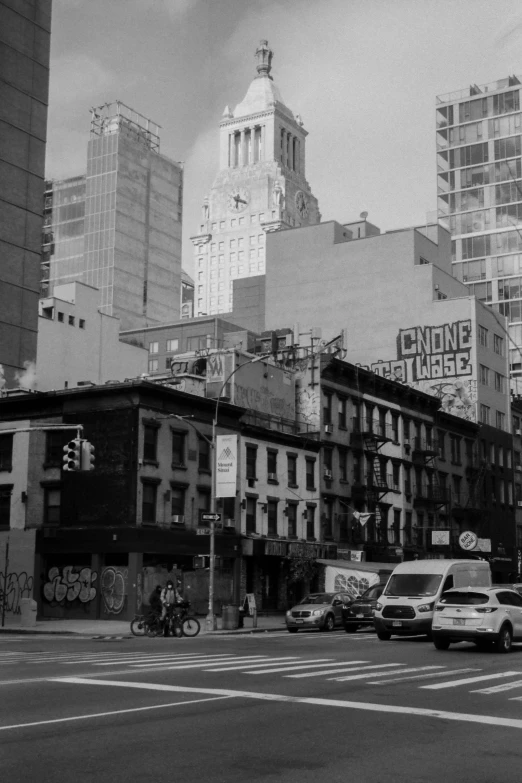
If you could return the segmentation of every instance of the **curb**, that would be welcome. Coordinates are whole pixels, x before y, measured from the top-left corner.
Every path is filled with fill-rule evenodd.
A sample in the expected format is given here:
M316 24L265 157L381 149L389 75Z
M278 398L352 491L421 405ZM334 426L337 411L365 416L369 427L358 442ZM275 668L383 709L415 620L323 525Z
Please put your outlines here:
M18 629L12 628L8 629L0 629L0 634L22 635L35 636L42 635L49 636L47 635L57 636L76 637L99 640L104 639L121 639L134 638L132 634L119 635L115 634L111 635L102 635L91 633L68 631L43 630L25 629Z
M264 633L269 633L278 632L283 630L284 626L282 627L258 628L247 629L245 630L240 629L234 630L221 630L211 631L207 632L207 635L246 635Z

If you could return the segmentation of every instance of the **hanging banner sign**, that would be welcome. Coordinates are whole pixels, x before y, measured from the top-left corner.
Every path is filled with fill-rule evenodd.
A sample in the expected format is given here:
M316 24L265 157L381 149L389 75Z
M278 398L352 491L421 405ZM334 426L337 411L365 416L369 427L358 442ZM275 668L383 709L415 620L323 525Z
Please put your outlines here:
M215 465L216 477L215 481L216 491L216 498L235 497L237 489L237 435L219 435L216 437L215 460Z

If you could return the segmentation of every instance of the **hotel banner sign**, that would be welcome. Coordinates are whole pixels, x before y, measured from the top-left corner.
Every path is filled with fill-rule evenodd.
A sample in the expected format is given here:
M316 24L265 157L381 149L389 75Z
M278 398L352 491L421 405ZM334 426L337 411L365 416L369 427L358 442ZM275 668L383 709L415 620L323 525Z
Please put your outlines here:
M215 476L216 498L236 497L237 485L237 435L219 435L216 437L215 450Z

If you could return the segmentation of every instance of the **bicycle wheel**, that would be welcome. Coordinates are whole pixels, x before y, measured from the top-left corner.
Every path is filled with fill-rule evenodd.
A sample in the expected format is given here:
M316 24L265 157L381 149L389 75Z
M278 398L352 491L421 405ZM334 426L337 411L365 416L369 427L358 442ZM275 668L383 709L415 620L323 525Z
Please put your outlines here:
M193 637L198 635L200 631L200 623L196 618L192 616L188 616L183 619L182 623L182 627L183 635L189 637Z
M142 618L136 618L131 622L130 627L131 633L135 636L144 636L146 633L146 621Z
M156 620L151 622L146 625L146 632L147 636L153 638L157 636L161 633L162 629L161 623Z

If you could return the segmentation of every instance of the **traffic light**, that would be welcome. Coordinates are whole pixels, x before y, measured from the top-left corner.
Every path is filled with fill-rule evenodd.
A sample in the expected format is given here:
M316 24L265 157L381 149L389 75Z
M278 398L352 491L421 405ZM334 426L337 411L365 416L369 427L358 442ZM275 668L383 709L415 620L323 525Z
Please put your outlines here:
M81 460L82 442L79 438L72 440L64 447L63 466L63 471L77 471L81 470Z
M81 444L81 471L89 471L94 470L95 464L95 448L89 441L85 440Z

